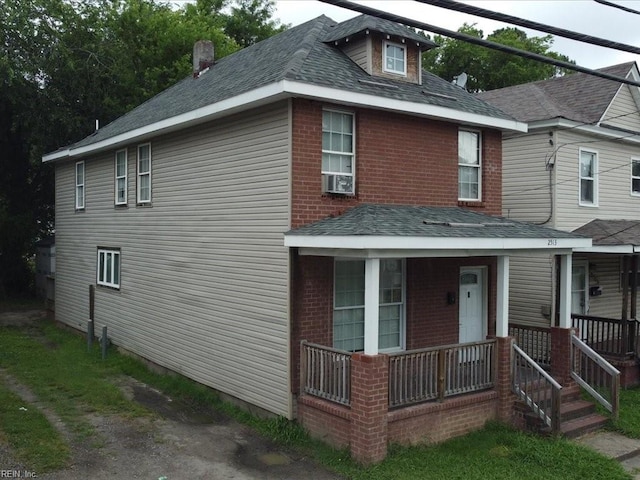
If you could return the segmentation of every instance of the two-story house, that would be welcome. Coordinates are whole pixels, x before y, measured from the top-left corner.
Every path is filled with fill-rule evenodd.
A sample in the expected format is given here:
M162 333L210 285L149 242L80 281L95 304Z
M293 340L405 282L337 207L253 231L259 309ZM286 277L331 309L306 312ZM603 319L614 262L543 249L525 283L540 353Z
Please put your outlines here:
M112 343L269 413L297 419L313 434L350 449L364 463L384 458L388 442L437 441L481 427L488 419L512 420L514 399L509 388L511 344L508 334L509 256L516 252L559 255L564 266L561 293L569 305L571 249L592 244L579 235L502 219L502 133L525 132L527 126L458 87L421 70L421 53L434 43L395 23L363 15L339 24L322 16L215 62L201 43L194 74L81 141L43 157L56 165L56 319L84 331L89 310L88 285L95 285L94 318L97 330L106 325ZM565 335L571 324L567 307L557 334Z
M481 93L477 96L530 126L527 134L506 132L503 147L503 213L506 217L584 234L594 239L592 247L576 249L573 260L572 307L575 327L580 330L580 336L602 353L617 356L619 366L633 365L633 369L625 369L623 381L628 384L637 383L639 379L636 363L637 259L640 248L640 91L639 87L581 73ZM514 256L511 260L510 309L512 322L532 326L547 327L554 324L556 308L556 265L553 258ZM637 81L640 77L636 63L631 62L600 69L604 73Z

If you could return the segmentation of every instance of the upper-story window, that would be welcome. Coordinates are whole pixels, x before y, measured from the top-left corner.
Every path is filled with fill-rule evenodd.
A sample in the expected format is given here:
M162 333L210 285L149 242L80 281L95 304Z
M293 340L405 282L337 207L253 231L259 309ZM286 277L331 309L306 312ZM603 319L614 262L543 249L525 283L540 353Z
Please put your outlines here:
M121 150L116 152L115 157L115 205L127 205L127 150Z
M631 158L631 195L640 195L640 158Z
M481 200L481 136L479 132L466 130L459 130L458 137L458 196L459 200L464 200L477 201Z
M598 200L598 181L597 183L598 156L597 152L592 150L580 149L579 156L579 205L588 206L597 206Z
M352 113L328 110L324 110L322 121L322 164L323 192L349 194L354 194L354 117Z
M406 46L389 42L384 42L383 51L383 71L403 75L407 75L407 55Z
M137 203L142 204L151 202L151 162L152 164L151 155L151 145L149 144L138 145L137 174Z
M84 209L85 205L85 165L84 161L80 161L75 164L75 207L77 210Z

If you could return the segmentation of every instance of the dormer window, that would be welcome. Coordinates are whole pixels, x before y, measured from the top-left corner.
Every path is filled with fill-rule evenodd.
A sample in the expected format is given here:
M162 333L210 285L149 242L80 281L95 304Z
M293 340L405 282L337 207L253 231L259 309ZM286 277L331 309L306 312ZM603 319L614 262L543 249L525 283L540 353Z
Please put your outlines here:
M383 67L384 71L405 76L407 75L407 51L404 45L388 42L384 42L383 55Z

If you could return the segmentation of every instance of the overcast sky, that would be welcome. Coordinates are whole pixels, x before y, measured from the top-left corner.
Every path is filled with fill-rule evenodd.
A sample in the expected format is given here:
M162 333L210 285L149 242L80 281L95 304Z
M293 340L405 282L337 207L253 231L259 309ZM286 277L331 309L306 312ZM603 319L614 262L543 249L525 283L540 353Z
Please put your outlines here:
M599 4L592 0L465 0L465 2L482 8L503 13L554 26L635 46L640 46L640 16L611 7ZM410 18L429 24L456 31L464 22L475 23L484 31L485 36L497 29L506 26L513 26L462 13L454 12L408 0L357 0L358 2L374 8ZM552 50L565 54L575 61L578 65L590 68L599 68L629 61L635 61L640 64L640 56L556 37ZM275 16L282 22L294 26L323 14L337 21L342 21L357 15L358 13L314 0L276 0L277 11ZM615 3L640 11L640 0L614 0ZM547 34L526 29L528 35L542 36Z

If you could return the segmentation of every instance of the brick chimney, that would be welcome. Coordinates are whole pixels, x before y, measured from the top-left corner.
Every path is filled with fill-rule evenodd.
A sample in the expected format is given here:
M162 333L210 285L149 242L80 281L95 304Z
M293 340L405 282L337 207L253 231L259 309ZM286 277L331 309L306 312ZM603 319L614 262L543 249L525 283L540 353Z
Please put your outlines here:
M194 44L193 53L193 74L194 78L197 78L201 72L214 64L214 47L212 42L207 40L199 40Z

